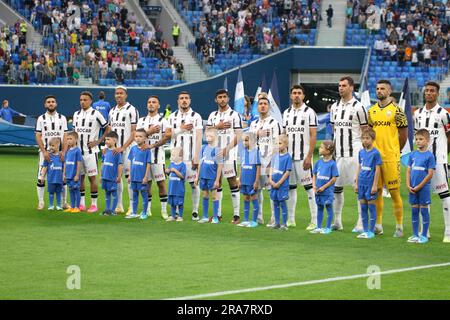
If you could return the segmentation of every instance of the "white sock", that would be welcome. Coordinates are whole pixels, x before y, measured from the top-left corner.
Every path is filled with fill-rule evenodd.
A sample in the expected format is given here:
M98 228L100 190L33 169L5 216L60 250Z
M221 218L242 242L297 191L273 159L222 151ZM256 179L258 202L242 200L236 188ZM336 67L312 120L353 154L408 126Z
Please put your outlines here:
M261 188L258 192L258 198L259 208L258 219L264 220L263 219L263 208L264 198L263 191Z
M231 192L232 203L234 214L234 216L240 216L240 211L239 213L240 205L240 193L238 188L238 191Z
M97 199L98 193L91 193L91 205L97 207Z
M160 196L161 209L161 213L163 213L167 214L167 202L168 196L166 195L162 196Z
M85 196L86 195L81 195L80 202L80 206L85 206ZM85 192L81 193L83 194Z
M148 198L148 204L147 213L150 213L151 211L151 207L152 199L150 195Z
M220 189L218 189L217 193L219 201L218 216L221 217L222 215L222 204L223 192L221 187ZM233 206L234 208L234 205Z
M192 208L193 212L197 212L198 214L198 210L200 198L200 189L197 185L197 187L193 187L193 183L191 186L192 186Z
M273 223L275 222L274 215L274 204L272 199L270 199L271 215L270 222Z
M443 211L444 220L445 230L445 234L446 236L450 236L450 197L449 197L442 199Z
M308 201L310 210L311 218L311 223L316 224L317 224L317 206L313 189L312 188L308 190L306 190L306 192L308 197Z
M133 191L131 187L131 183L127 183L128 192L129 198L129 208L132 208L133 198Z
M295 222L295 212L297 201L297 188L293 189L290 189L289 192L289 198L287 202L288 216L288 221L293 222Z
M356 224L356 228L361 229L363 228L362 224L361 209L361 203L357 200L358 217L357 223Z
M44 203L44 199L45 187L37 187L37 189L38 199L39 203Z
M67 185L63 185L62 194L62 199L61 197L62 202L62 206L63 205L67 203Z
M123 208L123 182L122 180L118 183L117 194L118 199L117 208Z
M334 224L339 226L343 226L342 221L342 212L344 204L344 192L340 192L342 193L334 193L334 205L333 203L334 209L334 216L335 214ZM359 211L360 213L360 208Z

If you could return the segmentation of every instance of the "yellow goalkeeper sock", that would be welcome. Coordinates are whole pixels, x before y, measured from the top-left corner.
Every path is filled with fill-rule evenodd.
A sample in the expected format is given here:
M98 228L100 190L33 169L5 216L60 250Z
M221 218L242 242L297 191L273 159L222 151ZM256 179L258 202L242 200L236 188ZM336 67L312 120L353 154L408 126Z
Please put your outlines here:
M378 194L376 201L376 209L377 215L376 224L382 225L383 211L384 204L383 197L383 190L382 188L377 190Z
M403 203L400 194L400 190L398 189L394 189L390 190L391 197L393 201L393 211L395 218L397 226L403 226Z

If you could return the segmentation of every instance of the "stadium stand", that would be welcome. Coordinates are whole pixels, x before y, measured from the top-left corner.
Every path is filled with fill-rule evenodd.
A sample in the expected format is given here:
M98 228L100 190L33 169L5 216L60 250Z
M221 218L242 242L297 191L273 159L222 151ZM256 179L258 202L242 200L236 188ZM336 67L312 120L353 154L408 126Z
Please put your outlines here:
M172 50L163 38L161 33L151 31L139 25L133 12L128 13L124 0L72 1L53 0L44 2L25 0L6 0L8 4L32 23L36 30L39 30L43 37L41 48L28 48L23 39L20 20L13 26L3 26L0 39L0 83L41 84L52 84L56 85L77 84L81 74L88 78L92 79L92 83L107 86L122 84L129 86L169 86L183 82L182 72L183 66L174 58Z
M320 0L286 1L282 0L272 1L265 0L237 1L228 2L219 0L198 0L192 1L174 0L177 9L196 37L195 43L190 43L189 48L201 63L209 75L219 74L224 71L259 58L264 55L283 49L291 45L314 45L316 41L317 25L320 18Z
M393 0L389 1L373 0L367 1L349 0L347 7L347 26L345 43L349 46L361 45L373 47L372 54L370 59L368 85L371 95L375 95L375 87L377 79L382 78L390 79L395 89L400 90L406 76L416 82L419 89L429 80L442 80L448 72L448 62L450 51L448 32L448 24L450 20L450 0L445 6L442 1L426 0L422 1L412 0Z

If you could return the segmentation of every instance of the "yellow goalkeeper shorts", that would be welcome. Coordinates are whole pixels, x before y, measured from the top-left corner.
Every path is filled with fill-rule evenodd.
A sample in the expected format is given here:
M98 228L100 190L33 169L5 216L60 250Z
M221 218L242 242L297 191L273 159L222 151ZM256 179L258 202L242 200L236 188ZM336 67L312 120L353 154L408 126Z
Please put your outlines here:
M383 162L381 166L381 176L378 183L378 187L379 189L383 187L384 184L388 190L393 189L399 189L400 187L401 180L400 176L400 161L395 161L397 162Z

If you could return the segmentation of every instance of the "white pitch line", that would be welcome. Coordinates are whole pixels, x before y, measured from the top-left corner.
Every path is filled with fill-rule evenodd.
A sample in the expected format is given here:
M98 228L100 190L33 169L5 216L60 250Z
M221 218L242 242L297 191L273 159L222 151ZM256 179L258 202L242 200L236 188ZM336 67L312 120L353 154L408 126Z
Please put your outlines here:
M226 291L202 294L180 297L170 298L164 300L189 300L207 298L229 295L251 292L266 291L266 290L279 289L300 286L332 282L349 280L368 277L371 276L384 275L418 270L425 269L450 266L450 262L445 263L412 267L408 268L396 269L379 272L380 273L361 274L323 279L306 281L302 282L296 282L284 284L267 286L263 287L259 287L235 290Z

